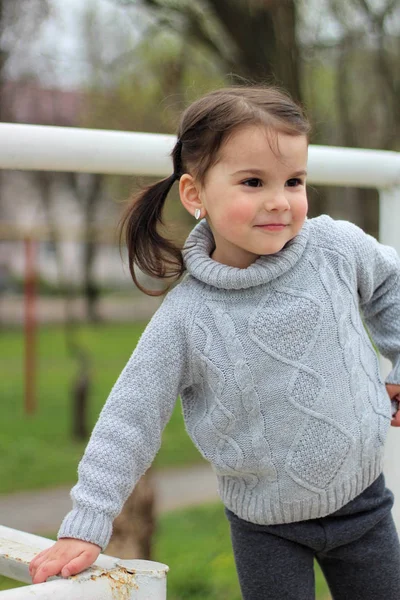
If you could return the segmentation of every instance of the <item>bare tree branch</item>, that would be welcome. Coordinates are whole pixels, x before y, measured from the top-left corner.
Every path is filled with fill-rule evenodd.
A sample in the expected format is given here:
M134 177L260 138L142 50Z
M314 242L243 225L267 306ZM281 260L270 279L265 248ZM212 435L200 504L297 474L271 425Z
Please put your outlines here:
M354 34L349 32L341 42L336 75L336 100L338 108L341 134L344 144L349 147L357 147L356 133L352 121L349 109L351 102L350 98L351 94L351 77L349 73L351 67L349 64L349 53L352 49L356 40Z
M137 0L115 0L121 6L146 6L156 13L163 10L184 15L186 20L186 33L213 52L223 63L227 69L235 71L237 75L253 81L268 81L283 84L295 98L300 99L299 64L299 53L297 49L296 28L296 9L294 0L222 0L200 0L193 2L180 0Z
M385 20L399 4L399 0L389 0L378 13L374 11L367 0L356 0L359 5L362 9L370 24L371 28L377 37L378 47L376 54L377 75L381 80L386 91L385 101L390 103L391 107L391 111L387 111L387 117L385 121L384 134L385 143L389 148L397 136L399 126L396 122L394 116L398 111L398 107L400 95L400 84L394 75L390 57L385 48Z
M195 3L163 0L141 0L140 4L154 11L153 13L160 19L159 14L179 16L186 25L182 33L186 39L195 39L217 56L220 56L227 65L233 66L235 62L232 58L233 47L232 42L229 37L223 33L222 29L209 7L209 2L199 2ZM116 0L118 4L126 6L138 6L138 2L134 0ZM172 28L176 27L176 20L171 19L168 24ZM217 31L214 33L209 23L213 21Z
M382 25L382 24L386 17L390 15L399 5L398 0L389 0L382 8L379 12L375 12L370 5L367 0L356 0L356 4L357 4L363 9L364 13L368 18L372 24L377 24Z

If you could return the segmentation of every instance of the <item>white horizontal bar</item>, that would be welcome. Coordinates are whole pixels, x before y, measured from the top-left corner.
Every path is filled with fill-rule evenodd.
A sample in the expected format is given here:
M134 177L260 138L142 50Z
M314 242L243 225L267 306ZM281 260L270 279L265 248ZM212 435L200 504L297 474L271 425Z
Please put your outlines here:
M171 173L172 163L169 154L177 138L171 135L100 130L79 128L0 123L0 168L22 170L40 170L132 175L166 175Z
M384 189L400 185L400 153L391 151L349 148L311 145L309 149L309 183L329 185Z
M170 153L177 138L172 135L44 126L0 123L0 169L63 171L129 175L150 175L163 177L172 173ZM387 188L400 184L400 153L387 151L356 149L311 145L309 152L309 182L316 184Z
M60 600L64 599L77 600L98 600L107 599L146 600L151 598L155 600L166 600L166 574L169 568L161 563L142 560L123 560L101 554L91 567L78 575L65 579L58 576L49 578L46 583L0 592L0 600L34 597L43 600ZM0 525L0 574L25 583L33 583L29 574L29 563L37 553L53 545L54 541L42 537L5 527ZM100 582L94 586L92 582ZM125 596L121 593L125 589Z

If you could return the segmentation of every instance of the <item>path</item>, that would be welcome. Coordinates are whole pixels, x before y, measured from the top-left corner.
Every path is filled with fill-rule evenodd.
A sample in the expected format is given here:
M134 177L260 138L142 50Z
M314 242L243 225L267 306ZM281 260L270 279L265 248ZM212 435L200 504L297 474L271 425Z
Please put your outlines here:
M0 495L0 524L12 528L24 531L43 535L57 531L63 518L71 508L71 501L69 497L70 486L65 486L52 489L15 493L7 495ZM206 464L186 468L158 470L153 472L154 485L156 494L156 512L158 513L218 500L216 477L210 466Z
M115 296L101 297L97 307L99 317L105 322L118 322L147 321L154 313L162 301L161 297L137 296L123 298ZM63 323L66 319L66 298L41 296L36 299L35 306L35 313L38 323ZM0 295L0 325L13 325L22 324L24 320L24 299L22 295L10 294ZM71 301L71 313L78 322L86 322L85 303L84 298L77 298Z

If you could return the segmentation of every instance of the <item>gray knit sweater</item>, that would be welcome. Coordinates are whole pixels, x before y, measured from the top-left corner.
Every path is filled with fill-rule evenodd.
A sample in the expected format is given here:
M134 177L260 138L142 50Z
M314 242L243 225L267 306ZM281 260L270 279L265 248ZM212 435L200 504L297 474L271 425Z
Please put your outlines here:
M214 239L206 222L200 222L190 234L184 256L188 274L168 295L143 334L133 354L109 395L79 466L79 481L72 490L73 510L65 517L58 535L90 541L104 548L110 538L113 522L138 479L149 468L160 446L162 433L180 393L187 430L196 446L216 471L222 503L243 519L260 524L277 524L322 517L340 508L370 485L382 471L383 448L391 417L391 404L379 372L377 356L363 325L362 316L378 348L394 365L386 381L400 385L400 263L395 251L378 243L354 225L324 216L306 221L300 233L277 254L262 256L246 269L231 268L210 259Z

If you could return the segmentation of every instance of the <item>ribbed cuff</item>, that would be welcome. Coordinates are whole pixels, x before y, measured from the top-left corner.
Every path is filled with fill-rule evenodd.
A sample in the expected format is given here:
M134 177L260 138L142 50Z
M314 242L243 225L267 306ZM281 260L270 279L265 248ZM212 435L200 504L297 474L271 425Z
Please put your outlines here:
M58 532L57 539L68 537L90 542L99 545L103 551L107 546L111 536L112 530L112 520L106 515L100 513L96 513L88 509L75 509L68 513L65 517Z

